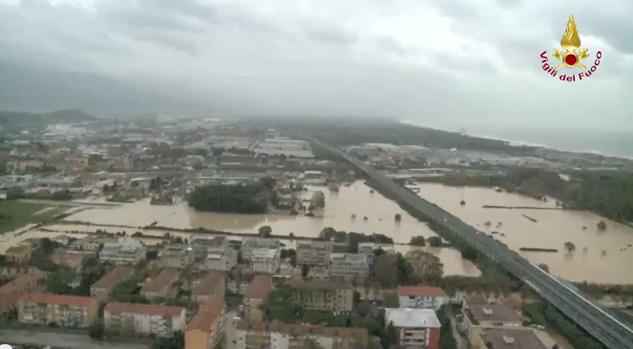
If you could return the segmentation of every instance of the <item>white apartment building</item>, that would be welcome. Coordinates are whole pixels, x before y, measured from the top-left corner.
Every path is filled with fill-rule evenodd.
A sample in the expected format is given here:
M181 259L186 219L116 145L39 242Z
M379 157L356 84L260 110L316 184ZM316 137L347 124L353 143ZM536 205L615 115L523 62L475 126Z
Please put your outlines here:
M145 258L146 249L144 244L141 242L131 238L122 238L114 242L108 242L104 243L103 247L99 253L99 260L104 262L108 261L117 264L136 264Z
M280 256L281 252L279 248L270 249L266 248L258 248L252 250L250 258L251 267L254 272L258 272L265 273L275 274L279 268L281 261Z

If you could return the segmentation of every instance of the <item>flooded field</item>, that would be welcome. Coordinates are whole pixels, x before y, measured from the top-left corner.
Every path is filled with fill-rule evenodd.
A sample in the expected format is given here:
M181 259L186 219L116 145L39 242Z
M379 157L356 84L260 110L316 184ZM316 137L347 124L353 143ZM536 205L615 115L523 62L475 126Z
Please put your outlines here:
M633 258L633 228L618 223L586 211L559 210L482 208L483 205L504 206L524 206L546 208L556 208L555 201L544 202L513 193L497 192L491 188L471 187L452 187L434 183L422 183L417 186L419 190L419 195L440 206L480 230L488 233L497 232L494 237L504 242L513 249L518 250L523 247L557 249L558 252L519 252L534 264L544 263L548 265L552 273L572 281L583 281L603 283L633 283L633 270L630 266ZM563 246L568 240L575 245L575 251L569 253ZM599 230L596 225L604 219L608 227L605 231ZM465 200L465 205L460 205L461 200Z

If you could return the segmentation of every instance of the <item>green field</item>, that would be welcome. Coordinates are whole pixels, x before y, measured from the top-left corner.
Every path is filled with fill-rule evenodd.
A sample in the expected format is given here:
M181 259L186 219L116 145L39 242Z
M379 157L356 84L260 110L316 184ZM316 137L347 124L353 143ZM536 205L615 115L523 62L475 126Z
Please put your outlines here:
M57 207L44 204L13 201L0 201L0 234L14 230L31 223L37 223L47 221L67 208L63 207ZM40 213L42 209L47 209L47 210Z

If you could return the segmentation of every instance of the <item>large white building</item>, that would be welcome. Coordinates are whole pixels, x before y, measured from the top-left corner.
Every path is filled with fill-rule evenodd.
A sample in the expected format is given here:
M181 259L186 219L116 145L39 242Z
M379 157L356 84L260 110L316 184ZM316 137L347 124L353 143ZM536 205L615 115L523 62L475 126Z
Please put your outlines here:
M288 158L314 159L314 155L308 141L292 139L285 137L277 137L275 138L269 138L259 143L254 147L253 151L256 157L259 156L284 156Z
M184 308L171 306L162 306L150 304L124 303L112 302L106 305L104 309L104 327L106 332L121 335L152 335L162 337L171 337L175 331L185 331L186 312Z
M105 262L107 261L116 264L136 264L145 258L146 250L145 245L140 241L130 238L122 238L114 242L107 242L103 244L103 248L99 252L99 260Z
M385 308L385 326L392 324L395 329L396 334L395 339L399 348L414 349L438 349L439 345L441 324L433 309L390 308Z
M281 242L278 238L273 238L247 237L242 240L242 244L240 250L242 254L242 258L245 260L250 260L254 249L276 249L281 248Z
M251 266L252 270L255 272L267 273L272 274L276 273L279 268L281 262L280 255L280 248L258 248L252 250L250 258Z
M237 263L237 251L229 245L228 241L229 240L222 236L218 236L211 239L197 239L192 241L192 247L197 260L200 264L202 269L211 270L230 271Z

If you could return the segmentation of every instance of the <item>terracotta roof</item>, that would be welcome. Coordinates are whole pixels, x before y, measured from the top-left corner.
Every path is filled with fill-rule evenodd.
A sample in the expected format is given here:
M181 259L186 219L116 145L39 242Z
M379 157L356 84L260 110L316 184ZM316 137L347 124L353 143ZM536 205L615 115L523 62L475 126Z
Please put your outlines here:
M271 275L256 275L251 282L248 288L245 293L245 297L263 299L267 297L273 288L272 277Z
M26 293L19 298L19 302L36 303L54 304L65 305L88 305L95 300L94 298L81 296L61 295L42 293Z
M245 321L242 321L237 325L237 329L250 331L269 332L277 332L295 336L312 334L313 335L321 335L331 337L340 338L367 337L368 333L366 328L354 327L326 327L321 325L299 324L288 324L277 322Z
M108 289L113 287L131 277L134 273L134 268L127 266L117 266L109 272L103 276L90 287L95 288L104 288Z
M222 281L225 277L225 273L220 271L210 271L201 279L199 281L192 289L192 295L201 295L210 294L215 289L216 285Z
M546 347L534 333L533 331L529 330L494 329L487 329L484 335L485 341L488 347L492 349L546 349Z
M187 330L192 330L197 329L208 333L211 329L213 324L223 311L225 307L224 301L216 300L213 299L208 301L202 306L194 317L190 321L187 326Z
M19 275L15 278L9 282L5 284L0 287L0 295L11 293L18 291L26 291L28 284L32 282L41 280L46 277L46 273L34 267L32 267L26 272Z
M447 296L443 289L438 287L418 286L399 286L398 289L398 294L401 296L418 296L439 297L445 297Z
M27 250L31 250L31 247L27 245L17 245L19 246L14 246L10 247L6 250L5 255L7 255L13 253L22 253L22 252Z
M142 314L163 315L180 316L185 309L183 307L171 306L164 306L149 304L132 303L110 302L105 306L104 310L110 313L129 313Z
M161 290L166 286L170 285L177 281L180 277L181 270L172 268L165 268L156 276L146 281L142 287L141 292L157 292Z

